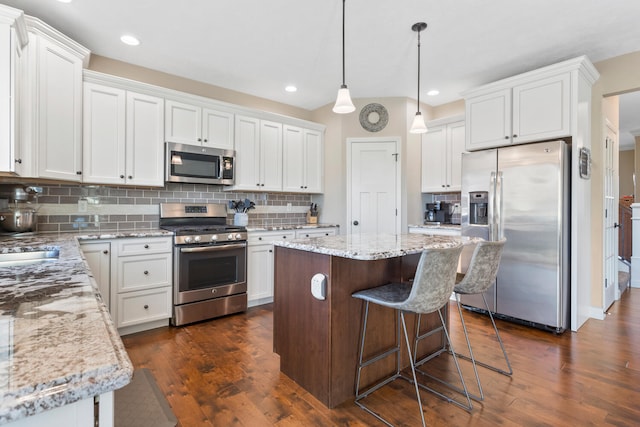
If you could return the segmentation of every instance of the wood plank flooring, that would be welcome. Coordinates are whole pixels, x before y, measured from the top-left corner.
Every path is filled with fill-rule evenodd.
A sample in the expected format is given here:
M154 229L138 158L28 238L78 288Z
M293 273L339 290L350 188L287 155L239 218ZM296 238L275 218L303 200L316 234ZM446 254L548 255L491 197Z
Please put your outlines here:
M479 367L486 401L475 402L472 412L467 412L426 392L421 393L427 425L480 426L551 426L574 425L621 426L640 425L640 289L630 289L612 307L604 321L590 319L577 333L566 332L558 335L502 321L497 321L515 373L510 378ZM187 326L162 328L122 337L135 368L149 367L182 426L370 426L383 425L350 402L330 411L279 371L279 357L272 352L272 306L255 307L245 313ZM368 397L366 401L396 425L412 426L421 425L412 385L400 379ZM472 313L465 313L477 358L500 363L497 343L492 339L489 318ZM445 375L452 371L451 356L445 355L425 365L425 370ZM464 349L456 308L451 306L451 329L457 351ZM476 390L470 363L460 362L471 391ZM354 313L354 319L359 319L359 313Z

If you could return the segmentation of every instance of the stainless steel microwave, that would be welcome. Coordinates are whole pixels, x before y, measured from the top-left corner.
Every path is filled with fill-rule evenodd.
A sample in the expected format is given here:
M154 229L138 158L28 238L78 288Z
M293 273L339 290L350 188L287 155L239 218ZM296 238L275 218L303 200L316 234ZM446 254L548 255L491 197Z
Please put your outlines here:
M165 182L174 182L230 185L234 185L235 157L235 151L215 148L167 142L166 145L165 168Z

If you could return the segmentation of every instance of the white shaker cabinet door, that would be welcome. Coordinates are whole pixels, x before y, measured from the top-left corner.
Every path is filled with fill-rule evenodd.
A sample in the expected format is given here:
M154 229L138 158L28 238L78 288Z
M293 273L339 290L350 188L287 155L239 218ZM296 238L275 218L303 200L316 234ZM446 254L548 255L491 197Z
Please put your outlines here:
M171 100L166 100L166 109L165 136L166 141L171 142L197 145L201 145L201 124L202 110L200 107Z
M240 190L261 190L260 163L260 120L255 118L243 116L236 116L235 120L236 158L235 184L234 188Z
M124 184L125 180L125 112L126 106L124 90L91 83L84 83L83 124L83 182L90 183L115 184Z
M202 145L223 149L234 150L234 113L219 111L207 108L204 108L202 112Z
M470 151L487 148L507 145L511 144L511 89L508 88L487 94L467 99L465 103L466 107L466 119L467 123L466 136L466 149Z
M126 182L131 185L152 186L164 186L164 99L157 97L127 91L126 150Z
M260 150L261 190L266 191L282 191L282 124L269 121L260 121Z
M323 167L324 163L323 152L323 136L321 132L313 130L304 130L304 144L305 188L305 192L310 193L323 193Z
M447 126L441 126L439 127L429 128L428 132L422 136L422 192L426 193L441 192L446 190L446 148Z
M449 125L447 130L448 132L448 156L447 165L448 169L447 178L447 191L461 191L462 171L462 154L465 150L465 121L460 121Z
M55 44L43 37L38 37L38 50L37 93L39 140L39 161L38 168L40 177L59 179L70 181L80 181L82 173L82 133L82 60L65 49Z
M283 128L283 185L282 190L288 192L300 192L304 191L305 176L304 178L305 170L304 160L305 158L305 150L303 138L303 129L299 127L286 125Z

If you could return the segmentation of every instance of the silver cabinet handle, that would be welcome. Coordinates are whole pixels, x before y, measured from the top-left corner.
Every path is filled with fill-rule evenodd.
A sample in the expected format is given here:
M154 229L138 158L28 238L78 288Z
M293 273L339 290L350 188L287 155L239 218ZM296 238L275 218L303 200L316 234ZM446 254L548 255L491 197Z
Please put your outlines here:
M246 243L237 243L239 244L226 245L214 246L192 247L184 248L180 248L180 253L188 253L207 252L224 251L224 250L245 248L247 246Z

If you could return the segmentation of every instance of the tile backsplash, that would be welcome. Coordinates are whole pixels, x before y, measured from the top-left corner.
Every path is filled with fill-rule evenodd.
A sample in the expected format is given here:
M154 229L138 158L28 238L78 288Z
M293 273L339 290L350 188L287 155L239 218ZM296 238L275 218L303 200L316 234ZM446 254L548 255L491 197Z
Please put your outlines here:
M113 231L151 228L159 226L159 204L166 202L205 203L221 203L226 205L230 201L248 198L255 203L257 209L249 211L249 226L275 226L285 224L304 224L306 220L306 212L311 202L311 195L284 193L254 193L223 191L223 186L202 184L181 184L169 183L163 188L141 187L117 187L78 185L42 185L43 193L37 198L38 216L37 232L75 231ZM233 212L229 211L227 217L229 223L233 223ZM86 213L84 207L85 203L79 203L80 200L86 201Z
M461 193L433 193L433 202L439 202L437 201L444 202L454 204L456 203L461 204ZM461 216L459 210L453 213L451 219L452 223L457 224L461 224Z

